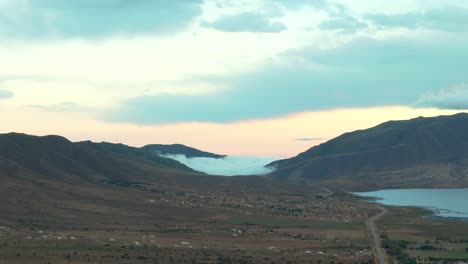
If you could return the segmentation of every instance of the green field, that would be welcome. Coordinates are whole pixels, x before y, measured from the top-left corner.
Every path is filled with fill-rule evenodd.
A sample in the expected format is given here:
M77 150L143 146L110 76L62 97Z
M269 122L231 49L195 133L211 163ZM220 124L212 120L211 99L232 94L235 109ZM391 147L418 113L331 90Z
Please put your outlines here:
M427 217L431 214L426 210L417 208L403 207L392 207L389 214L384 217L378 224L383 233L388 236L387 242L392 245L386 249L389 254L398 259L410 258L414 261L419 258L433 263L445 262L450 263L455 263L458 261L468 260L468 241L468 223L463 221L457 221L449 219L435 218Z
M448 251L431 251L411 250L404 251L409 255L413 257L432 258L438 259L449 260L468 260L468 252L460 251L456 251L452 252Z
M468 240L468 222L437 218L426 218L430 215L430 211L418 208L401 207L403 208L393 208L389 214L379 221L379 225L387 229L392 240L407 240L422 243L426 242L428 240L446 242L450 240Z

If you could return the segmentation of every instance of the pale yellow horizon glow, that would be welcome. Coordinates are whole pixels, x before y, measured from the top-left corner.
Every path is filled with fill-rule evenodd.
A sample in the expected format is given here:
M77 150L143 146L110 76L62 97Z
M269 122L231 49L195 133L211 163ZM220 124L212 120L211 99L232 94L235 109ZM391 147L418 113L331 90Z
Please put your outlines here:
M265 156L279 158L295 156L313 146L324 142L344 133L360 129L366 129L390 120L403 120L423 116L428 117L442 115L450 115L465 111L457 110L442 110L430 108L414 108L399 106L383 107L329 110L300 113L288 116L262 120L254 120L223 124L209 123L188 123L161 125L140 125L125 123L111 123L97 120L81 113L76 112L60 113L56 112L36 111L26 108L21 111L9 111L4 107L0 116L1 127L0 133L17 132L41 136L51 134L64 136L72 141L92 140L98 142L104 141L115 143L121 143L137 147L145 145L158 143L165 144L179 143L215 153L233 155ZM298 138L320 138L323 140L307 141L297 141Z

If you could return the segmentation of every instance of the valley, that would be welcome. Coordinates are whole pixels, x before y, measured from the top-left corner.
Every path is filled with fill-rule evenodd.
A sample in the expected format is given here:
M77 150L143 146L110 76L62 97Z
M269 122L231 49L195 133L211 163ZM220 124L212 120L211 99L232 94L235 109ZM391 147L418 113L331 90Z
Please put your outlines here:
M356 262L369 263L372 259L371 250L365 234L365 221L374 211L371 206L350 200L347 195L323 198L318 190L315 196L301 193L267 193L260 195L251 193L233 194L210 192L147 191L131 189L108 190L91 204L83 201L56 201L51 204L41 203L41 212L34 212L31 206L21 215L12 212L9 217L2 217L0 235L0 263L228 263L303 263ZM83 193L85 197L97 198L97 194ZM122 200L114 199L113 191L118 192ZM133 198L125 197L128 193Z
M446 124L459 124L464 130L466 115L425 120L417 119L403 126L411 128L401 130L398 122L379 126L368 131L355 132L359 139L347 139L347 135L314 148L292 159L275 162L276 170L269 175L225 177L209 175L162 156L154 148L158 146L136 148L120 144L85 142L72 142L60 136L39 137L14 133L0 135L0 264L59 263L106 263L110 264L157 263L401 263L456 263L467 259L468 224L464 221L431 217L428 211L407 207L378 206L367 199L355 196L350 192L414 186L432 188L437 187L466 186L464 134L460 132L449 137L440 131ZM412 145L414 123L434 127L430 137L444 153L397 163L392 157L413 155ZM222 156L184 146L163 148L175 155L210 156L214 159L226 159ZM366 164L369 150L361 147L368 141L387 158L373 157L374 161ZM381 133L394 135L387 154L381 147ZM443 173L442 163L451 163L449 172ZM451 148L457 136L461 143L459 148ZM343 146L353 152L340 154ZM369 138L358 134L372 133ZM385 132L374 132L383 126Z
M5 0L0 0L0 264L468 264L468 0L397 1L379 0Z

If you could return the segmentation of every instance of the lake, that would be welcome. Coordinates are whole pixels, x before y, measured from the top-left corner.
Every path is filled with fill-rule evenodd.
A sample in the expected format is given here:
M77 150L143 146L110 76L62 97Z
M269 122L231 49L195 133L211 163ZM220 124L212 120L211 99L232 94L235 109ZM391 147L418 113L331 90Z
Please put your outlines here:
M385 190L361 193L354 193L354 194L365 197L375 197L378 203L385 205L398 206L410 206L427 208L433 211L436 216L445 217L464 218L468 218L468 189L401 189L397 190Z

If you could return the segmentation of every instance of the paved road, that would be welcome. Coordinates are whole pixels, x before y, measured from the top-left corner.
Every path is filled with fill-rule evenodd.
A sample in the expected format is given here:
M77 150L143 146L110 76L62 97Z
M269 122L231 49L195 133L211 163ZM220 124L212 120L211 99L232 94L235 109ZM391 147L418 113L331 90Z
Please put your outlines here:
M382 247L380 239L380 233L377 227L377 226L376 222L381 218L389 212L386 208L380 206L376 206L380 209L381 212L379 214L372 217L367 220L367 225L369 229L371 236L373 247L376 257L376 263L381 264L387 264L387 259L388 259L387 255L385 251Z

